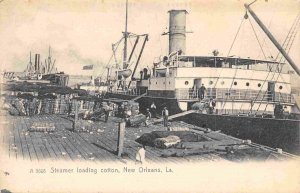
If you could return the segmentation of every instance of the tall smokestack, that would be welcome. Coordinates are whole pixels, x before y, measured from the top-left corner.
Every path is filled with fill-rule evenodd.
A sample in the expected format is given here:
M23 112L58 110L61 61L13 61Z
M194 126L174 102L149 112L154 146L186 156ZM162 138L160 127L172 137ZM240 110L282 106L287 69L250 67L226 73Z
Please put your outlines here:
M38 69L38 54L35 54L35 62L34 69L36 73Z
M37 54L37 70L39 74L40 72L40 54Z
M186 14L189 13L185 10L170 10L169 13L170 14L169 19L169 54L180 50L182 51L182 55L184 55L186 50Z

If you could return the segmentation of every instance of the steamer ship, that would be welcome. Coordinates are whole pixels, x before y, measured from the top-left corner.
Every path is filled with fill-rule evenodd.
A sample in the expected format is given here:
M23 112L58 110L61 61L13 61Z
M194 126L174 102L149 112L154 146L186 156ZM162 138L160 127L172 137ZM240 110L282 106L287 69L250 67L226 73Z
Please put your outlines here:
M168 108L171 115L186 111L186 115L177 119L215 130L220 130L225 133L241 138L250 139L255 142L277 148L281 148L286 151L298 154L300 153L300 122L297 116L299 109L291 91L291 71L284 71L285 61L292 67L295 72L296 76L300 74L300 70L289 56L288 51L295 37L294 33L299 23L299 15L296 19L283 45L279 44L272 34L250 7L255 1L250 4L245 4L246 12L244 19L249 19L248 12L280 52L276 58L263 60L228 56L219 56L218 51L214 51L212 56L195 56L186 54L186 16L188 12L184 10L169 10L169 31L163 35L169 35L169 54L154 62L151 70L146 68L140 71L140 78L134 78L148 35L133 35L127 31L127 6L125 32L123 33L124 47L123 64L114 64L114 68L109 66L107 74L107 82L102 85L107 87L105 98L112 101L133 100L138 101L142 112L154 102L159 114L164 107ZM145 38L133 71L128 68L132 55L141 36ZM195 103L204 106L211 98L217 103L212 114L202 110L190 111ZM133 47L129 58L127 60L127 39L133 36L137 39ZM204 99L200 98L198 91L203 84L206 88ZM273 112L278 106L282 107L279 115Z
M44 64L41 59L41 55L37 53L34 56L34 64L32 61L32 55L30 51L29 61L26 68L23 72L3 72L3 80L5 80L5 82L9 82L13 81L18 82L26 82L35 84L38 83L45 84L49 84L63 87L68 85L69 77L69 75L68 75L63 72L58 72L58 71L55 65L56 59L53 60L51 54L51 48L49 45L49 50L48 57L45 59Z

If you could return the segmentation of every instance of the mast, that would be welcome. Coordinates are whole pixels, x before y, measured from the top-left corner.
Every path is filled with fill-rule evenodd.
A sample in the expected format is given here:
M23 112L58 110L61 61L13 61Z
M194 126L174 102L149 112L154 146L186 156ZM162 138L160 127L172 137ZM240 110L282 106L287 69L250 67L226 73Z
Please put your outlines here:
M127 30L127 26L128 14L128 0L126 0L126 14L125 25L124 40L124 51L123 55L124 53L123 58L123 69L126 69L127 67L127 32L128 34Z
M29 70L31 74L32 66L31 54L31 50L30 52L30 57Z
M262 29L266 34L268 37L280 52L285 58L298 75L300 76L300 71L296 64L293 61L282 47L277 41L271 33L267 28L260 20L254 12L250 7L251 3L250 5L246 4L244 4L245 8L246 8L257 23Z
M47 66L47 73L51 73L48 71L50 70L51 58L51 50L50 52L51 47L49 45L49 51L48 60L48 64L46 64Z

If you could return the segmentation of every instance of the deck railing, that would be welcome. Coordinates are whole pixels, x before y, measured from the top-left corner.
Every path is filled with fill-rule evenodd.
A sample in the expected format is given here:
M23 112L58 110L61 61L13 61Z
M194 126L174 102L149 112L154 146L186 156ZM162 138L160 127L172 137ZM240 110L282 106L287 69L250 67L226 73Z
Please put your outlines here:
M138 96L144 93L140 92L142 91L138 89L130 89L128 90L120 90L112 91L112 93L121 94L127 95Z
M264 91L258 92L260 91L255 90L237 89L225 89L207 88L205 93L205 97L208 98L220 99L229 100L251 100L262 101L277 102L290 103L294 103L294 100L291 94L277 92L272 94L272 93ZM199 94L198 92L191 89L176 89L176 98L181 99L197 99L199 98Z

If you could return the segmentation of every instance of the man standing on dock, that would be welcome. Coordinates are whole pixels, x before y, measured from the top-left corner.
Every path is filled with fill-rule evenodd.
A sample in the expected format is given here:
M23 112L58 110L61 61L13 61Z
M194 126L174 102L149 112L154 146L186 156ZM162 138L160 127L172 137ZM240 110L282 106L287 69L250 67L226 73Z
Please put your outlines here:
M162 112L163 121L164 127L168 127L168 119L169 113L167 109L167 107L164 107L163 111Z
M112 111L112 107L110 102L108 102L106 106L104 108L105 118L105 122L107 122L111 111Z
M152 117L152 116L150 111L147 107L146 113L145 117L146 115L145 126L147 126L151 123L149 123Z
M154 102L153 101L150 107L151 112L154 118L156 118L156 106Z

